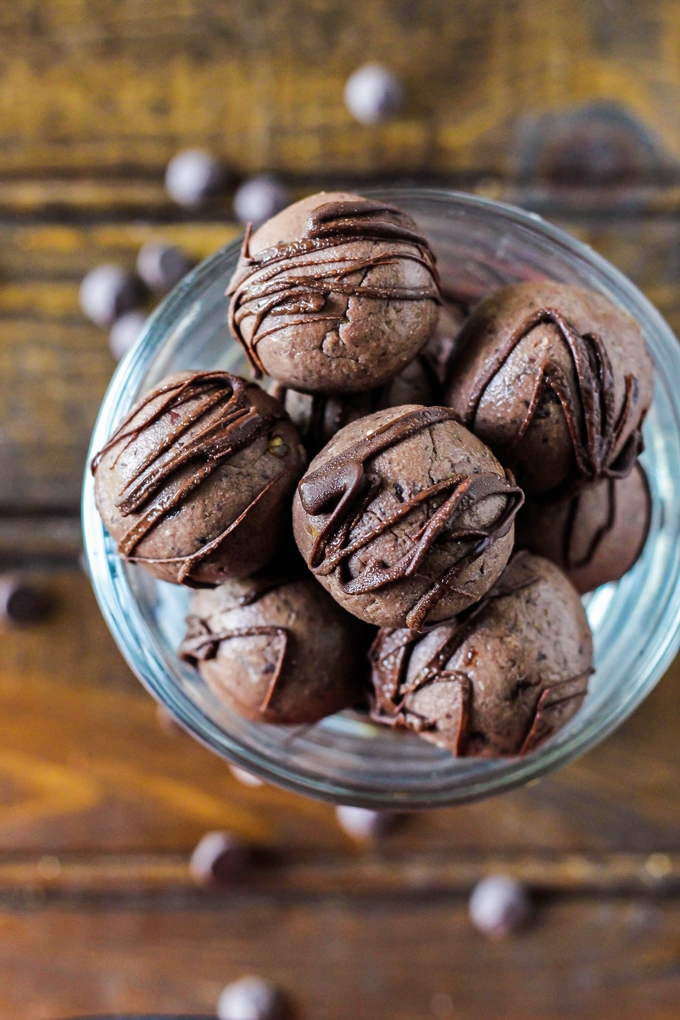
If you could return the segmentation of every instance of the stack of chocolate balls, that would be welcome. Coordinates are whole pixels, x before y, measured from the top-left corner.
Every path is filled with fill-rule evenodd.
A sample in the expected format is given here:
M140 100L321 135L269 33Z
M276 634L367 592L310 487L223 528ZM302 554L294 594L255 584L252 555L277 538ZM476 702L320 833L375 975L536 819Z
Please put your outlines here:
M134 407L93 463L98 509L123 558L141 564L162 580L197 588L180 652L221 701L250 720L279 724L309 723L348 707L369 713L376 723L410 731L460 756L501 757L530 753L574 716L585 697L592 668L592 638L579 594L622 575L640 554L649 525L650 493L639 461L641 427L652 397L652 365L637 323L601 294L548 281L514 284L491 294L470 314L443 292L430 246L411 217L391 204L342 193L322 193L292 205L246 236L229 288L229 326L249 362L252 381L219 370L185 372L166 378Z

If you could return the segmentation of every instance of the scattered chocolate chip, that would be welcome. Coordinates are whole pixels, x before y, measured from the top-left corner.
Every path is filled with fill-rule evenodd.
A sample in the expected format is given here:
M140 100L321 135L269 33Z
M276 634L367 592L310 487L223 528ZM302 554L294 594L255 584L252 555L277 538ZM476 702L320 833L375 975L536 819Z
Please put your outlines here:
M469 901L469 912L471 921L479 931L494 938L506 936L519 930L529 922L532 912L531 898L525 886L521 883L505 875L499 874L489 876L479 881L474 888Z
M150 241L146 243L140 250L137 261L137 271L140 277L153 293L164 294L170 291L189 271L192 267L193 263L187 255L175 246L166 243Z
M267 174L261 174L250 178L243 183L237 190L234 197L234 211L239 221L244 224L252 223L255 228L259 226L286 207L290 201L290 193L284 184L275 177Z
M146 324L147 318L142 312L133 310L124 314L117 319L111 328L109 336L109 346L112 354L116 360L121 360L135 344Z
M204 205L219 192L225 181L225 172L217 160L206 151L201 149L188 149L180 152L171 159L167 167L165 177L165 187L171 198L178 204L187 208L198 208Z
M10 623L20 625L30 625L42 622L47 618L52 607L52 600L47 592L25 580L14 576L7 576L0 579L0 617Z
M112 326L115 320L125 313L140 305L144 297L143 286L135 275L114 264L104 264L90 271L82 281L79 292L79 299L82 312L95 324L104 328Z
M218 1020L282 1020L285 1012L285 999L279 987L269 980L255 976L246 976L224 987L219 997L216 1010Z
M335 808L338 823L345 833L353 839L362 842L368 841L381 837L395 827L400 815L394 812L386 811L378 811L347 805L341 805Z
M404 100L404 87L399 78L387 68L380 64L370 63L358 68L347 80L344 93L345 103L350 113L362 124L374 125L389 119L400 111Z
M249 849L238 836L230 832L214 831L207 833L202 837L191 856L189 867L192 878L199 884L204 885L227 884L243 872L250 859Z
M235 765L229 764L229 769L233 777L239 782L245 786L253 788L264 786L264 782L256 776L244 769Z

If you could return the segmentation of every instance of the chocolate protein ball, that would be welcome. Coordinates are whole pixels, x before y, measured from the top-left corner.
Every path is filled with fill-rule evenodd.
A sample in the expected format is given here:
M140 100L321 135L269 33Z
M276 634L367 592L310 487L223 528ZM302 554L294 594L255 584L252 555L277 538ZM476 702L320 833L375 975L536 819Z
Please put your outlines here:
M229 323L232 334L242 345L256 375L268 374L286 387L310 393L339 394L368 390L383 384L407 365L430 337L438 320L440 297L434 255L410 216L389 204L346 193L320 193L296 203L279 213L251 235L247 230L240 259L226 293L231 297Z
M232 709L250 720L284 724L310 723L352 705L362 697L366 672L365 657L368 629L342 610L310 577L289 581L269 572L247 580L227 582L212 590L197 592L193 599L186 637L180 648L180 657L194 665L213 692Z
M279 402L255 385L226 372L181 372L167 378L139 401L92 463L97 507L123 558L142 563L160 579L192 586L213 585L233 576L245 576L264 566L276 552L290 525L290 495L305 466L306 456L295 429Z
M302 438L309 457L315 456L340 429L351 422L385 408L407 404L418 404L429 405L439 402L441 386L429 359L422 352L396 376L382 387L360 393L340 395L308 394L282 389L273 391L281 400Z
M564 725L577 712L585 696L592 667L592 639L585 612L575 589L558 567L544 559L522 551L513 557L500 579L488 595L456 620L444 623L421 636L408 629L380 629L370 652L374 693L373 719L388 725L406 728L458 756L501 757L528 754Z
M557 501L600 479L625 477L631 470L642 447L641 426L653 396L653 367L637 321L597 292L544 281L511 285L492 294L477 307L458 336L459 354L450 367L450 378L445 402L456 410L462 423L487 443L503 463L512 469L527 496L544 501Z
M537 504L529 501L522 508L516 520L516 546L546 557L562 568L580 593L588 592L605 583L619 579L633 566L643 549L649 529L651 510L651 499L646 474L638 462L627 477L620 479L606 479L589 487L570 499L557 504Z
M312 463L297 488L293 505L293 528L298 548L318 580L342 606L363 620L382 626L409 626L416 631L431 622L448 618L481 598L501 574L513 547L513 519L524 497L489 450L456 421L450 408L407 405L381 411L352 423L338 432Z

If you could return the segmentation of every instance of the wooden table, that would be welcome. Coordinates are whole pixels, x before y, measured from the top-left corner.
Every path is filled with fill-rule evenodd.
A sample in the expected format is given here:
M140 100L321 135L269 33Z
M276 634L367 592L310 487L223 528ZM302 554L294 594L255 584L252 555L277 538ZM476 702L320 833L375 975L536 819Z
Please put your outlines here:
M241 174L264 168L282 172L297 195L324 184L413 176L523 203L576 233L630 274L676 327L680 326L680 128L680 14L676 3L654 0L637 9L573 0L367 2L351 10L339 0L213 3L145 0L126 4L17 1L0 9L0 563L27 570L54 595L55 612L43 625L1 631L0 692L0 1020L43 1020L88 1012L141 1011L211 1012L222 984L248 971L268 975L288 989L300 1020L452 1020L677 1017L680 991L680 664L675 665L640 710L599 748L553 777L493 801L410 817L376 845L359 849L339 830L332 808L267 787L251 790L235 781L224 764L186 736L159 728L155 707L131 675L109 637L79 561L78 499L89 432L114 365L104 333L83 320L76 298L80 277L102 260L131 265L144 239L169 239L200 259L237 234L226 201L193 218L170 207L162 188L163 163L180 145L207 144ZM466 896L477 877L500 869L525 879L537 892L536 924L508 942L488 942L467 921ZM410 97L402 117L373 131L352 123L342 105L342 82L365 59L384 59L404 76ZM188 854L206 829L232 829L268 852L233 889L217 894L195 890L187 873Z

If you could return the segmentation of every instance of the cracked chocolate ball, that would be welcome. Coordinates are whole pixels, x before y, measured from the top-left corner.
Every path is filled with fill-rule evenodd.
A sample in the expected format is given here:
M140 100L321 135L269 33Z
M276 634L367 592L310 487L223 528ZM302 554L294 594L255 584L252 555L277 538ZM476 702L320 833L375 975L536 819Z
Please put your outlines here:
M524 496L488 449L456 421L450 408L407 405L375 413L343 427L314 460L297 487L293 505L293 528L298 548L318 580L345 609L367 622L382 626L407 626L417 630L431 622L448 618L482 597L500 575L513 548L513 518Z
M435 370L422 352L395 377L383 386L361 393L341 395L306 394L293 390L282 390L280 397L285 408L299 432L309 456L314 457L340 429L351 422L385 408L407 404L419 404L428 405L439 402L440 386Z
M459 354L450 367L450 378L445 402L456 410L462 423L478 435L513 472L526 495L543 502L559 500L600 479L625 477L631 470L642 447L641 427L653 395L653 368L638 322L599 293L576 287L544 281L511 285L492 294L479 305L458 335Z
M309 576L289 582L269 572L247 580L230 581L212 590L197 592L193 598L187 633L179 655L197 668L212 691L233 710L251 720L282 724L309 724L357 703L365 689L368 629L343 611Z
M585 489L571 499L555 504L525 503L516 519L516 545L548 558L562 568L580 593L588 592L606 583L620 579L630 569L640 556L648 534L651 512L650 490L645 473L639 462L627 477L620 479L606 479Z
M592 669L592 639L585 612L575 589L560 569L547 560L522 551L514 556L494 588L479 603L455 620L441 625L421 636L407 629L380 629L370 652L374 693L373 719L388 725L406 728L458 756L501 757L529 754L567 723L583 703Z
M265 565L277 551L288 532L290 517L289 503L292 490L304 469L306 456L295 429L279 402L255 385L224 371L178 373L164 380L136 404L92 463L97 508L123 559L141 563L161 579L194 587L217 584L229 577L245 577Z
M286 387L309 393L340 394L369 390L388 381L412 360L433 332L439 315L440 294L434 256L411 216L388 204L345 193L321 193L297 202L268 221L253 234L247 231L240 259L226 293L231 297L229 316L230 331L243 347L256 376L267 374Z

